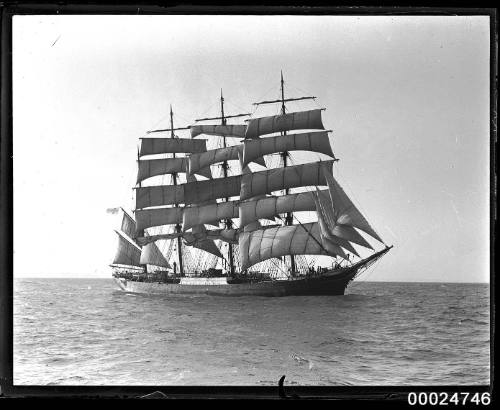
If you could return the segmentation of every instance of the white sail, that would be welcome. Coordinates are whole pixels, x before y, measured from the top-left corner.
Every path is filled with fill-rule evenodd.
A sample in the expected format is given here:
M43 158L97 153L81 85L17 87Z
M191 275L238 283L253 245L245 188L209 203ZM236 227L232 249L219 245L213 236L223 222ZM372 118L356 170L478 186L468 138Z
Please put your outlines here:
M218 231L220 232L214 233L210 232L209 237L212 237L213 239L217 239L225 242L237 245L238 243L238 239L239 233L237 229L222 229Z
M213 240L220 240L229 243L238 245L238 237L239 233L237 229L215 229L213 230L205 230L204 235L205 238ZM185 234L189 236L190 232Z
M192 231L187 235L183 235L185 245L191 246L212 254L218 257L222 258L220 251L214 241L206 237L206 227L202 224L192 226ZM187 173L187 179L188 183L183 186L189 191L190 199L187 203L190 205L208 205L211 201L215 201L215 198L204 199L200 196L193 196L193 187L199 187L200 182L210 182L213 180L207 181L201 181L197 182L195 177Z
M199 170L208 167L213 164L231 160L239 160L239 155L243 155L243 145L236 145L227 147L214 149L204 152L191 155L188 160L188 166L189 174L198 173ZM265 163L262 157L257 157L252 159L252 162L254 162L265 167Z
M325 154L334 159L334 155L331 148L328 133L327 131L283 135L279 136L245 141L243 153L243 167L257 158L261 158L262 156L280 152L295 151L308 151Z
M282 115L278 115L266 117L256 118L249 121L245 136L246 139L255 139L262 135L278 132L300 129L324 129L321 118L321 109L315 109L315 110L295 112Z
M198 140L175 138L142 138L139 156L169 153L197 153L206 151L206 140Z
M136 233L136 223L132 217L122 208L120 208L122 212L122 217L121 230L126 236L130 238L134 238Z
M249 224L244 226L243 229L244 232L251 232L262 228L263 227L259 220L255 220ZM265 229L269 229L267 228L282 226L279 224L272 224L274 225L269 225L265 226Z
M239 232L239 248L241 261L242 265L241 269L245 270L257 263L273 258L289 255L323 255L336 256L337 254L327 250L322 243L318 223L314 222L297 225L275 227L266 229L261 229L250 232Z
M139 187L135 188L136 194L136 209L139 209L156 206L170 205L184 203L184 185L159 185L161 186Z
M191 137L194 138L199 135L203 134L220 136L227 137L241 138L245 138L245 134L247 126L243 125L235 124L237 125L196 125L190 126Z
M324 196L317 195L317 200L316 205L320 207L317 209L318 217L321 215L328 229L329 235L344 240L352 242L370 249L374 248L351 226L343 224L339 224L338 219L338 214L335 213L331 199Z
M148 244L153 243L159 240L170 240L178 238L183 236L183 234L181 233L173 232L175 233L163 234L152 235L137 237L136 241L139 245L144 246Z
M183 230L187 230L199 224L207 224L218 225L218 222L224 219L237 218L239 214L238 207L238 201L229 201L227 202L223 202L205 205L188 207L184 208L183 217Z
M327 252L332 256L338 256L347 259L347 257L345 253L341 247L334 241L333 241L328 237L321 235L321 237L322 245Z
M183 157L181 158L169 158L145 160L142 159L138 161L138 168L137 183L154 176L177 173L187 173L188 167L188 157ZM195 170L196 174L209 178L212 178L211 170L208 166L202 169L200 168Z
M219 249L216 245L212 239L207 238L206 229L203 225L198 225L193 228L192 232L185 233L182 235L186 245L191 246L212 254L220 258L223 257Z
M136 209L135 213L137 228L137 233L147 228L158 226L167 225L173 225L182 223L183 213L183 208L175 207L169 208L145 209L144 210Z
M240 200L245 200L258 195L289 188L319 185L326 185L326 181L323 169L325 166L329 167L333 164L334 160L317 162L269 170L261 171L243 175L241 181L241 185Z
M331 228L331 233L335 236L346 240L364 247L371 249L374 248L352 227L347 225L337 224L332 230Z
M354 249L353 245L350 245L348 241L338 238L334 237L330 232L327 225L322 213L318 211L318 223L321 240L323 247L330 252L335 255L337 255L347 260L347 257L341 246L339 244L341 241L348 248ZM318 201L318 196L315 196L316 205L318 205L319 199ZM318 206L318 210L320 207Z
M245 226L259 219L267 218L268 219L287 212L310 211L316 210L313 192L301 192L303 193L287 194L289 195L265 197L257 200L251 200L240 202L239 209L240 226ZM329 195L328 190L322 190L322 195Z
M163 255L160 250L155 243L149 243L142 247L140 258L140 264L146 264L163 267L168 268L172 267L170 265Z
M220 178L209 180L193 182L188 183L182 186L184 189L183 195L184 203L189 205L193 204L197 204L214 199L238 196L240 192L241 180L241 175L233 176L225 178Z
M240 259L241 270L245 271L254 265L269 259L293 255L323 255L349 259L347 253L359 256L356 245L373 249L362 234L366 233L382 241L334 178L331 169L335 160L328 134L322 123L322 108L252 119L245 125L190 125L191 138L142 138L139 153L137 183L161 175L185 173L187 182L155 186L136 187L136 221L125 212L122 221L118 250L113 264L138 268L148 265L170 268L168 259L176 244L170 241L167 256L163 255L156 241L178 239L180 261L186 260L189 271L195 271L217 263L216 258L210 257L204 260L197 251L191 252L183 244L223 258L219 240L235 246L235 257ZM253 172L248 165L252 162L265 166L264 156L289 151L307 151L328 156L331 160L302 164L257 172ZM261 225L260 219L273 219L279 215L302 211L316 211L319 221L295 225ZM211 166L218 163L239 160L243 175L212 179ZM243 139L239 144L207 151L207 140L195 138L201 135L211 135ZM269 197L277 191L316 185L316 192L304 192ZM178 225L175 233L157 228L158 235L149 235L146 228ZM225 229L207 229L205 225L216 225L221 221L227 221ZM239 228L228 223L239 217ZM204 177L209 180L197 181L195 175ZM297 258L298 268L302 271L302 262ZM222 198L234 200L217 203ZM293 130L301 130L294 134L286 133ZM289 101L315 97L300 97ZM220 113L224 119L223 105ZM320 190L317 186L328 186ZM277 101L264 101L258 104Z
M208 230L204 228L199 228L203 225L198 225L194 230L194 232L186 232L154 235L141 237L137 238L137 242L142 246L161 240L171 240L179 237L183 238L186 245L199 248L222 258L219 250L213 242L215 240L221 240L229 243L236 244L238 243L238 237L239 233L237 229L220 229Z
M344 248L359 257L359 254L349 241L339 236L335 236L329 226L335 227L335 223L329 218L329 214L324 205L328 205L327 201L324 200L324 196L320 196L318 192L314 192L314 200L316 207L319 227L322 241L325 247L331 249L336 253L346 259L346 255L344 253L339 247Z
M334 178L330 166L324 172L330 193L331 201L333 207L334 217L338 224L357 228L365 232L382 243L385 243L370 225L366 219L352 202L338 183Z
M118 245L116 253L113 262L113 264L133 266L140 266L141 248L123 233L118 231L114 231L118 234Z

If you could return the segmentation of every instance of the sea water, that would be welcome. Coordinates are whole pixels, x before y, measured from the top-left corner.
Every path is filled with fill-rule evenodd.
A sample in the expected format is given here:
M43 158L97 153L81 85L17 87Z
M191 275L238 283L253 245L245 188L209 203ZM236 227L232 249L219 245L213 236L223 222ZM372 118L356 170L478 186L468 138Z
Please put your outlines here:
M490 319L489 284L352 282L345 296L239 297L209 296L152 296L127 294L119 291L111 279L16 279L14 283L14 385L275 385L283 374L290 385L482 385L490 383Z

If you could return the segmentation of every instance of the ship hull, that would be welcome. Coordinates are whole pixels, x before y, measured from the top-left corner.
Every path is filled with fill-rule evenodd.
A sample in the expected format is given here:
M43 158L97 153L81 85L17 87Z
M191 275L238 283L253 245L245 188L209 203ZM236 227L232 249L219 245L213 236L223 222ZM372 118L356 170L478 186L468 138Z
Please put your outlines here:
M120 289L128 293L155 295L188 294L195 295L203 294L208 295L235 296L269 296L273 297L280 296L305 295L343 295L348 284L356 275L358 271L358 267L351 267L342 269L327 271L320 275L290 280L283 280L265 281L250 283L218 284L178 284L155 282L145 282L133 281L122 278L114 278Z

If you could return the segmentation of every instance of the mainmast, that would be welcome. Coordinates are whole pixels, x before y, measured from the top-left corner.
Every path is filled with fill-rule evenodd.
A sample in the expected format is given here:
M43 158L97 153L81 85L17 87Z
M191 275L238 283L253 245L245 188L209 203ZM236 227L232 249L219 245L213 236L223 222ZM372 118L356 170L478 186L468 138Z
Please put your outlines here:
M223 94L221 89L220 103L221 117L216 117L197 119L194 121L217 120L221 120L221 125L227 125L227 119L252 115L248 113L237 114L235 115L226 116L224 112L224 101ZM229 270L230 276L235 276L234 255L234 251L232 243L228 243L228 256ZM226 178L228 177L229 164L227 160L224 160L221 165L223 172L223 177ZM232 229L233 223L231 219L227 218L224 222L226 229ZM227 146L226 136L223 134L223 147L226 148ZM225 202L229 202L229 197L224 197Z
M283 74L281 70L281 84L280 88L281 94L281 98L277 100L265 101L254 103L254 105L259 105L275 103L281 103L281 114L284 115L286 114L286 107L285 102L290 101L296 101L308 99L314 99L317 97L311 96L306 96L302 97L285 99L284 85ZM288 163L289 151L285 151L280 154L282 159L283 167L287 167ZM285 218L285 225L293 225L293 212L287 212ZM290 264L292 277L296 271L295 259L293 255L290 255ZM288 195L289 193L289 188L285 189L285 194ZM280 135L286 135L286 131L282 131Z
M182 250L182 243L181 236L177 236L177 248L179 264L179 271L180 277L184 275L183 263ZM170 105L170 125L171 139L175 138L174 130L175 131L173 121L173 114L172 105ZM172 175L173 185L177 185L177 173L173 171ZM175 226L176 233L181 233L182 231L181 226L178 222ZM172 153L174 159L176 157L175 153ZM175 207L179 206L176 202ZM178 129L183 129L182 127Z
M284 85L283 74L281 70L281 102L282 106L281 110L281 114L285 116L286 110L284 92ZM293 225L293 212L287 212L285 219L285 225ZM290 255L290 259L291 275L294 276L296 270L295 261L294 255ZM287 160L289 155L289 151L283 151L281 155L283 163L283 167L287 167ZM289 193L289 188L285 188L285 194L288 195ZM286 135L286 131L284 131L280 134Z

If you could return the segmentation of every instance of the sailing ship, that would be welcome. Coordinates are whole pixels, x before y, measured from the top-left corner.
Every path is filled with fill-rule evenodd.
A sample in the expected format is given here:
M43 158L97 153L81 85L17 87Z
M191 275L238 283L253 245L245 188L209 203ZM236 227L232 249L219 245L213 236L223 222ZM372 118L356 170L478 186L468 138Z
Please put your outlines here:
M333 167L337 159L332 151L329 132L322 123L322 108L291 112L287 110L286 103L317 99L312 96L286 98L282 72L279 99L255 102L254 107L277 104L280 110L277 115L258 117L249 113L226 115L221 89L220 116L196 119L194 124L175 128L173 111L170 105L170 128L147 131L146 137L141 138L137 156L138 171L135 192L135 218L122 209L121 229L117 230L118 248L112 265L114 278L120 289L127 292L151 294L198 294L275 296L298 295L342 295L349 283L391 249L380 237L345 192L333 175ZM293 151L306 151L323 155L329 159L297 164L291 163ZM313 221L299 220L297 214L313 215ZM366 236L384 247L376 251ZM178 137L179 132L189 133L189 137ZM228 120L236 120L238 124L229 124ZM215 149L208 146L210 142L216 144ZM220 171L214 178L213 169Z

